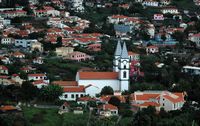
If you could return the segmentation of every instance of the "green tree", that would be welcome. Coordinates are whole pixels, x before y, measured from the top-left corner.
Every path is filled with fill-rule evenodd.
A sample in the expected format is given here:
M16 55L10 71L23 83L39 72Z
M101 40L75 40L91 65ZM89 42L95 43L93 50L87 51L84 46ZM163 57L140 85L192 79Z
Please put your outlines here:
M48 85L50 86L45 86L41 88L40 92L40 96L41 100L44 100L49 102L52 101L53 102L59 98L59 96L61 96L63 92L63 88L58 85Z
M103 87L100 94L103 95L113 95L114 93L113 89L111 89L113 88L109 86L105 86L104 89Z
M113 105L119 107L120 103L119 97L118 99L116 96L112 96L108 102L108 103Z
M34 100L32 99L37 96L38 92L37 86L36 88L34 85L32 85L30 81L26 81L22 83L21 90L20 89L21 94L21 98L26 101Z

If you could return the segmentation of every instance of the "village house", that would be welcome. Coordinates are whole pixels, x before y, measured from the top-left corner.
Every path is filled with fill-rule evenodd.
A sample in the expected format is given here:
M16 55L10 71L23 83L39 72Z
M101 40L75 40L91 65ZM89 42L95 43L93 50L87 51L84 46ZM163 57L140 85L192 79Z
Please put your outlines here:
M187 38L193 42L195 42L197 47L200 47L200 33L196 33L198 34L194 34L188 37L190 38Z
M67 113L70 112L70 105L66 102L63 103L63 104L59 109L58 113L62 115L63 113Z
M147 47L146 48L146 52L147 54L151 54L158 53L159 52L159 48L156 46L149 46Z
M161 10L162 13L165 14L169 13L172 14L179 14L179 12L177 8L173 6L169 6L167 7L163 7Z
M200 75L200 67L190 66L183 66L182 71L182 72L187 73L193 75Z
M154 20L161 21L165 20L164 19L164 15L162 14L154 14Z
M60 48L56 48L55 54L56 52L57 56L66 57L71 53L75 52L74 51L74 48L72 47L58 47Z
M92 56L90 56L85 53L77 51L75 51L73 52L68 54L65 58L65 59L72 60L80 62L80 61L91 60L92 58Z
M23 53L16 51L18 52L14 52L12 55L13 57L18 58L25 58L25 55Z
M28 67L23 67L21 68L20 69L20 70L26 73L28 73L32 70Z
M113 15L108 17L108 22L114 24L118 24L119 22L123 22L129 17L122 15Z
M39 89L40 89L44 86L48 86L48 83L44 80L35 80L37 81L33 81L32 84L38 88Z
M85 97L81 97L77 99L77 102L78 104L87 105L87 103L91 101L96 102L97 100L98 99L87 96L83 96Z
M4 56L0 56L0 61L1 61L5 64L10 64L11 62L9 58Z
M84 0L73 0L69 1L69 2L71 10L74 10L76 12L84 12L85 8L84 10L83 1Z
M33 11L35 16L38 17L43 17L47 16L47 10L35 10Z
M99 106L98 107L98 112L100 116L111 117L109 116L114 116L118 115L118 108L116 106L109 104L104 104Z
M33 59L33 63L36 64L43 64L43 58L41 57L37 57Z
M37 74L28 74L28 80L30 81L34 81L43 80L47 83L49 83L49 79L48 81L46 74L39 74L35 73Z
M2 65L0 65L0 74L8 74L8 68L6 66Z
M74 101L79 98L85 96L85 87L80 85L77 85L79 84L75 81L55 81L51 83L57 85L58 85L62 87L63 87L64 93L59 98L62 100Z
M18 17L22 17L27 15L27 12L23 10L14 10L12 11L8 11L0 12L0 16L6 18L11 18Z
M3 85L9 85L14 84L13 80L12 82L9 76L5 75L0 75L0 84Z
M31 47L32 43L36 43L38 41L35 39L15 39L15 46L18 47L25 47L23 48Z
M143 6L158 7L159 6L159 2L155 0L144 0L142 3Z
M86 48L90 51L92 51L96 52L101 51L101 44L92 44L88 45L88 48Z
M163 108L167 111L176 110L178 110L182 108L184 103L185 103L184 96L186 95L182 92L174 93L167 91L146 91L140 92L142 91L137 91L132 94L131 95L130 101L132 105L132 107L139 109L146 108L149 106L154 106L158 112L162 108Z
M1 44L6 44L4 45L13 44L14 43L14 39L9 37L3 37L1 40Z
M171 2L171 0L160 0L160 5L165 6L170 4Z
M53 7L49 6L43 6L44 10L48 11L47 12L47 16L48 15L53 17L60 16L60 11L54 9Z
M43 44L39 42L33 42L35 43L31 43L31 51L36 51L43 52L44 51L43 46Z
M26 80L21 79L19 75L17 74L13 74L11 77L12 80L16 82L16 84L22 85L22 83Z

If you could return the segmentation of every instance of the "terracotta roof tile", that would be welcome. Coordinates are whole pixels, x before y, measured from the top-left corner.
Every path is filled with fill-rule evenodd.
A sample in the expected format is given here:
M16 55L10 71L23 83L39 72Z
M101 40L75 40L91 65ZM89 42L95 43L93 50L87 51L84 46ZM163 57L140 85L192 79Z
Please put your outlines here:
M76 86L72 87L66 87L62 88L64 89L64 92L85 92L85 87L83 86Z
M89 79L87 80L94 79L99 79L97 80L102 79L118 79L118 73L116 72L78 72L80 80L81 79L87 79L85 80Z
M78 86L78 83L75 81L53 81L52 84L55 84L61 86Z

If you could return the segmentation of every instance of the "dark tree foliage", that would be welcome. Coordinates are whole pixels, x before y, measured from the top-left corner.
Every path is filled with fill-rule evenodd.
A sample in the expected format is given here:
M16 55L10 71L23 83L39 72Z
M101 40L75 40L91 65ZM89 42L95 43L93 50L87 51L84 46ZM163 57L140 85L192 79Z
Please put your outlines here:
M103 88L102 89L100 94L103 95L113 95L114 91L113 91L112 87L108 86L106 86Z
M120 103L120 99L114 96L112 96L108 102L108 103L113 105L119 107Z

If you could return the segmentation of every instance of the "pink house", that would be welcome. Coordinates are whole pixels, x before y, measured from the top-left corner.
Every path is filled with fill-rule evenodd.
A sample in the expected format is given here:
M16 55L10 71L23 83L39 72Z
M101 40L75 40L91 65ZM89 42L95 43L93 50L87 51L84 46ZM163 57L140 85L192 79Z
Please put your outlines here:
M89 45L88 46L88 50L96 52L99 51L101 51L101 44L91 44Z
M70 53L66 59L78 61L79 62L80 61L84 61L90 59L91 59L93 58L85 53L77 51L74 52Z

